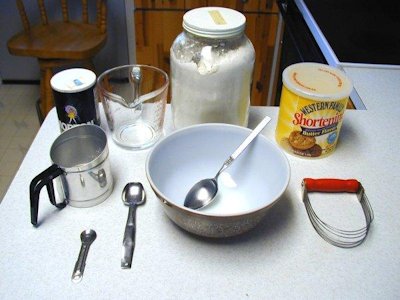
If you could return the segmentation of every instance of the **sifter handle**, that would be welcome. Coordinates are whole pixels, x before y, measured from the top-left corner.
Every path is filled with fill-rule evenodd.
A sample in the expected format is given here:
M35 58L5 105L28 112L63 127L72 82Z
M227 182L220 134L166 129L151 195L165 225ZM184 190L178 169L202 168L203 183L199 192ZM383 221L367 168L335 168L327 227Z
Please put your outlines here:
M321 179L303 178L303 184L308 192L340 192L357 193L361 186L357 180L353 179L345 179L347 180L339 179Z

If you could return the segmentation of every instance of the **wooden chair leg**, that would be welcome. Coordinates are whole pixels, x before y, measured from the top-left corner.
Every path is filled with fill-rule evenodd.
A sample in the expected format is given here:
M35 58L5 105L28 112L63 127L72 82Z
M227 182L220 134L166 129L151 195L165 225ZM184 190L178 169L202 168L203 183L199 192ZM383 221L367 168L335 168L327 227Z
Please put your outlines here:
M50 85L50 81L52 77L53 73L51 68L44 66L40 65L41 72L40 93L40 107L43 117L45 117L52 108L54 106L53 93Z
M38 118L40 125L42 125L44 120L44 119L41 109L40 105L41 101L40 103L40 97L36 102L36 104L35 105Z

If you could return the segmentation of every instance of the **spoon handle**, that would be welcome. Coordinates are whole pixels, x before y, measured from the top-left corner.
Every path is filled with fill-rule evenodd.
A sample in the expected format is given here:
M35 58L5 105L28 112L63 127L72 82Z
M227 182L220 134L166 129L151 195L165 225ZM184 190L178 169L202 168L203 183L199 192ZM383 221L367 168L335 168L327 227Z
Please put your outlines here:
M136 219L135 214L136 216L136 205L131 205L133 206L129 206L129 210L128 217L125 229L123 241L122 255L121 264L121 268L126 269L131 268L132 259L133 257L133 253L135 245Z
M78 258L75 265L71 280L75 283L79 283L82 279L86 263L86 260L89 250L92 241L88 242L82 242Z
M142 75L140 67L136 66L134 67L133 67L130 73L130 80L133 85L134 93L134 99L128 99L129 102L128 105L130 108L141 109L140 92L141 85L142 79Z
M270 121L272 119L268 116L266 116L256 127L242 143L234 152L230 157L232 160L232 161L238 157L254 139L264 128Z
M266 116L247 137L239 146L228 159L224 162L222 166L214 178L215 179L227 168L233 163L233 162L246 148L255 138L268 123L270 122L271 118L268 116Z

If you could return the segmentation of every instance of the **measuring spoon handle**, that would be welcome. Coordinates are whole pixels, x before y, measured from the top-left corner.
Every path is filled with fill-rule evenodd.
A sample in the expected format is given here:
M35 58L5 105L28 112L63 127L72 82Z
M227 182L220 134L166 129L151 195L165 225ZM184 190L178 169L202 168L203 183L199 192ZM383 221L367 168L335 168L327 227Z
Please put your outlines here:
M132 261L135 244L136 224L136 205L131 205L133 206L129 206L128 218L127 221L124 234L122 251L121 268L126 269L131 268Z
M77 262L76 262L74 270L71 278L73 282L77 283L81 281L82 279L86 263L86 259L89 251L90 245L91 244L88 244L82 243L79 254Z

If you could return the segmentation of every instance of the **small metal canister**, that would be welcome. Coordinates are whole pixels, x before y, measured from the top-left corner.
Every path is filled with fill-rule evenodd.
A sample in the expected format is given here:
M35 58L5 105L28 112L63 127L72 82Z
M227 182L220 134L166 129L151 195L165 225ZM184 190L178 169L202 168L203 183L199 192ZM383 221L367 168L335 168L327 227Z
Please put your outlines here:
M113 189L113 179L109 159L109 150L107 144L107 137L104 131L98 125L78 125L62 133L53 143L50 152L51 160L53 164L33 179L30 185L31 223L36 226L38 215L39 197L41 189L46 185L49 196L49 201L58 208L63 208L68 204L74 207L90 207L102 203L111 193ZM59 197L56 199L55 191L53 182L54 180Z
M51 160L63 170L63 174L56 179L59 180L59 191L61 198L66 199L69 205L76 207L90 207L98 204L104 201L112 191L113 181L109 159L109 153L106 134L100 127L92 125L81 125L60 135L54 142L51 148L50 153Z
M98 107L98 103L95 96L95 91L96 77L95 73L89 70L80 68L72 68L58 73L53 76L50 82L53 92L61 132L69 129L77 125L84 124L100 125L100 120Z

